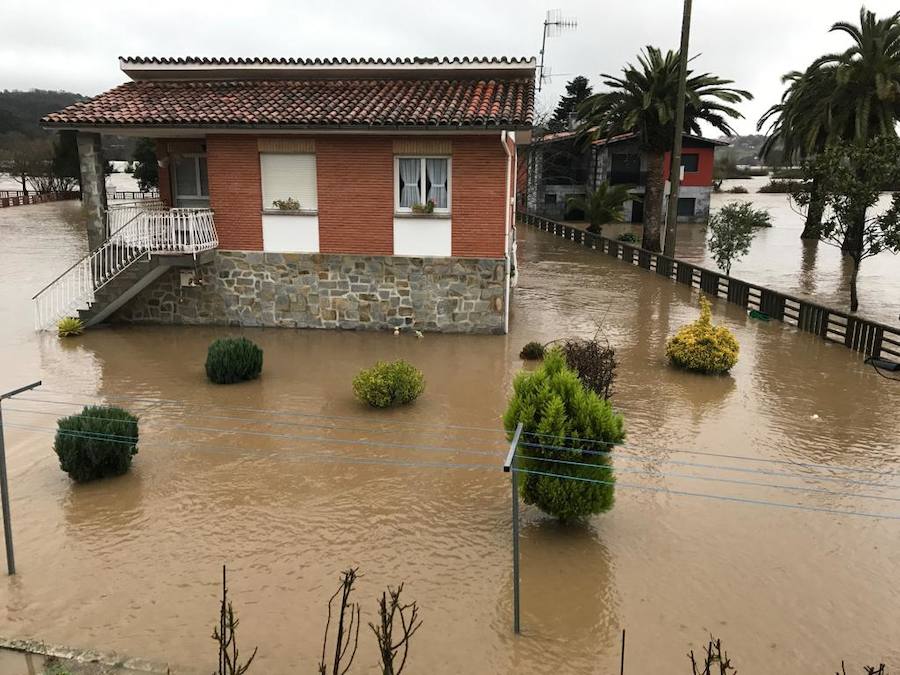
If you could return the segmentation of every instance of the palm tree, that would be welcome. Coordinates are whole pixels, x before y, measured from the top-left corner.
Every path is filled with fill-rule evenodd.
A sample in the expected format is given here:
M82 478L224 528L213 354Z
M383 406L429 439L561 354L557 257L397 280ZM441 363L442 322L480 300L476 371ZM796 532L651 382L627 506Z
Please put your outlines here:
M636 133L642 150L647 157L643 247L660 251L660 231L662 222L664 187L664 156L673 143L679 72L679 52L670 50L663 54L659 48L648 46L638 57L638 67L627 63L621 77L603 74L604 84L609 90L592 95L579 108L581 132L593 139L607 138L624 133ZM684 132L701 134L700 121L704 121L726 135L733 135L733 130L727 120L743 117L732 105L753 98L749 92L729 87L732 82L707 73L696 75L687 71Z
M566 201L569 208L583 211L589 222L588 232L600 234L602 224L623 222L624 216L624 202L637 197L631 194L632 186L616 185L612 186L607 182L603 182L593 190L588 190L585 195L572 196Z
M830 143L838 140L833 107L833 94L837 87L836 67L830 66L818 66L814 64L804 72L793 71L782 77L782 82L787 85L780 102L767 110L756 124L759 131L768 124L767 137L759 150L759 156L764 159L770 159L780 145L783 160L791 163L809 158L820 152ZM824 206L824 195L819 195L815 179L811 188L812 197L807 212L801 239L818 239L821 231Z

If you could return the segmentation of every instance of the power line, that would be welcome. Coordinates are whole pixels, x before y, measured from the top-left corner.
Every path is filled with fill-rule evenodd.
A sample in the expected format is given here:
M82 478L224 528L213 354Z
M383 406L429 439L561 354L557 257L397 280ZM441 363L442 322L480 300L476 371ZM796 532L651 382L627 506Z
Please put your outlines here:
M234 410L280 416L305 417L363 422L372 424L371 418L360 416L346 416L324 415L316 413L304 413L291 410L279 410L263 409L244 406L229 406L213 403L201 403L172 399L137 397L129 397L95 394L64 392L41 387L40 392L56 395L69 396L82 396L94 399L130 401L144 402L154 404L158 403L178 405L184 407L211 407L222 410ZM506 434L505 430L492 427L457 425L442 425L442 428L472 431L480 431L498 434ZM393 425L400 425L423 428L434 428L417 423L400 420L388 420ZM31 399L17 398L16 400L37 400ZM73 402L72 405L80 405L84 403ZM40 401L45 402L58 403L53 401ZM87 402L95 405L97 403Z
M597 469L598 470L609 469L616 473L625 473L645 475L666 478L675 478L706 481L793 491L804 492L851 498L861 498L896 502L900 502L900 497L895 497L862 493L851 493L819 488L773 484L763 482L679 473L667 472L658 472L651 474L646 470L623 468L612 465L583 463L549 458L541 458L524 455L516 455L516 459L520 459Z
M727 496L672 489L664 487L623 483L619 481L604 481L574 476L567 476L550 472L546 472L512 467L513 471L526 474L532 474L598 484L613 485L620 488L666 493L681 496L687 496L763 506L777 507L795 510L816 512L847 516L854 516L881 519L900 520L900 514L882 514L852 511L822 507L807 506L741 497Z
M591 439L575 437L559 436L553 434L530 432L522 432L525 436L557 438L561 440L573 441L618 447L632 447L652 451L661 451L682 454L691 454L729 459L743 460L758 463L764 463L783 464L791 466L809 468L818 468L839 471L847 471L889 476L900 477L900 472L883 472L878 470L839 464L827 464L803 462L797 462L789 460L755 457L744 455L723 453L682 448L652 447L647 447L625 442L612 442L599 439Z
M560 446L545 446L519 442L519 446L540 449L547 449L592 455L607 456L612 456L624 461L631 461L649 463L666 463L678 466L686 466L707 469L716 469L725 471L782 477L796 478L806 480L813 480L844 483L882 488L893 488L900 487L896 485L834 476L825 476L813 474L802 474L745 467L702 463L642 456L631 453L615 453L611 450L603 451L584 450L576 448L568 448Z

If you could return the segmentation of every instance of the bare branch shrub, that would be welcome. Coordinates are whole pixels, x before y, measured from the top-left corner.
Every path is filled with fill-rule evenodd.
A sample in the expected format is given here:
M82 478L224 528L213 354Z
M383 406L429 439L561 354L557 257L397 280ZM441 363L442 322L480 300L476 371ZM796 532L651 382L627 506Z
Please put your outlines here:
M360 609L358 604L350 601L350 596L359 577L358 568L350 568L341 574L341 583L336 592L330 598L328 604L328 616L323 639L322 656L318 668L319 675L328 675L328 665L326 661L328 638L332 617L332 606L336 598L340 595L340 606L335 629L335 647L333 659L331 666L331 675L345 675L350 668L357 652L360 621ZM347 655L352 643L352 651Z
M369 626L377 638L383 675L400 675L406 663L410 640L422 623L418 618L418 608L416 602L401 605L400 598L403 588L402 583L395 589L388 588L387 592L383 592L379 604L379 615L380 625L376 625L370 622ZM402 635L395 639L394 635L395 621L399 616ZM402 657L399 664L395 669L395 659L402 648Z
M697 662L693 650L690 651L689 656L692 667L692 675L736 675L737 671L731 664L726 652L721 648L721 640L710 637L708 644L704 649L705 653L702 665Z
M239 652L236 639L236 632L239 622L234 613L232 604L227 598L226 569L223 564L222 579L222 596L220 607L219 625L214 628L212 637L218 644L218 669L214 675L242 675L247 672L257 653L256 647L248 660L245 664L239 664Z
M603 399L609 399L613 393L613 385L618 364L613 347L595 337L589 340L577 339L566 340L561 347L566 361L569 367L575 370L583 384Z

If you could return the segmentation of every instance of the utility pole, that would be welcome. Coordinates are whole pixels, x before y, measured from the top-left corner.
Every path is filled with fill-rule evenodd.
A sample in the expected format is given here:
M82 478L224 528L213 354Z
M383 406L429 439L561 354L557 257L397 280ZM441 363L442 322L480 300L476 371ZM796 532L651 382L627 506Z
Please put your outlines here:
M6 461L3 425L2 420L2 408L0 408L0 508L2 512L8 576L16 574L13 544L10 509L7 466ZM0 406L2 406L2 401L18 394L35 388L41 385L41 380L31 384L0 395Z
M681 162L687 68L692 4L692 0L684 0L683 19L681 37L679 73L679 79L676 104L676 116L670 172L670 191L667 210L664 252L666 256L674 257L675 251L677 224L677 212L681 178Z
M518 472L515 464L517 448L523 429L523 423L519 421L513 436L507 457L504 463L503 470L511 474L512 502L513 565L513 628L516 635L521 634L520 609L520 564L519 541L519 501Z

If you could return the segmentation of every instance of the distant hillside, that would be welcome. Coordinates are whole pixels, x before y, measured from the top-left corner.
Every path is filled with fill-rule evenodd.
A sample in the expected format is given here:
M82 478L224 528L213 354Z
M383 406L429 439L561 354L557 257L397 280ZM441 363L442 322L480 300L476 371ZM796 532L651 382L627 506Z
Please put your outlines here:
M51 133L42 129L39 122L42 117L77 102L87 100L88 97L72 92L43 90L36 89L28 91L6 90L0 91L0 147L10 138L23 137L32 139L47 136ZM104 136L105 157L110 160L131 160L134 149L135 139L129 138Z
M730 137L722 137L721 140L728 142L729 146L716 149L717 158L723 156L732 158L737 165L749 165L776 164L781 152L776 151L767 163L759 159L759 151L767 136L761 134Z

